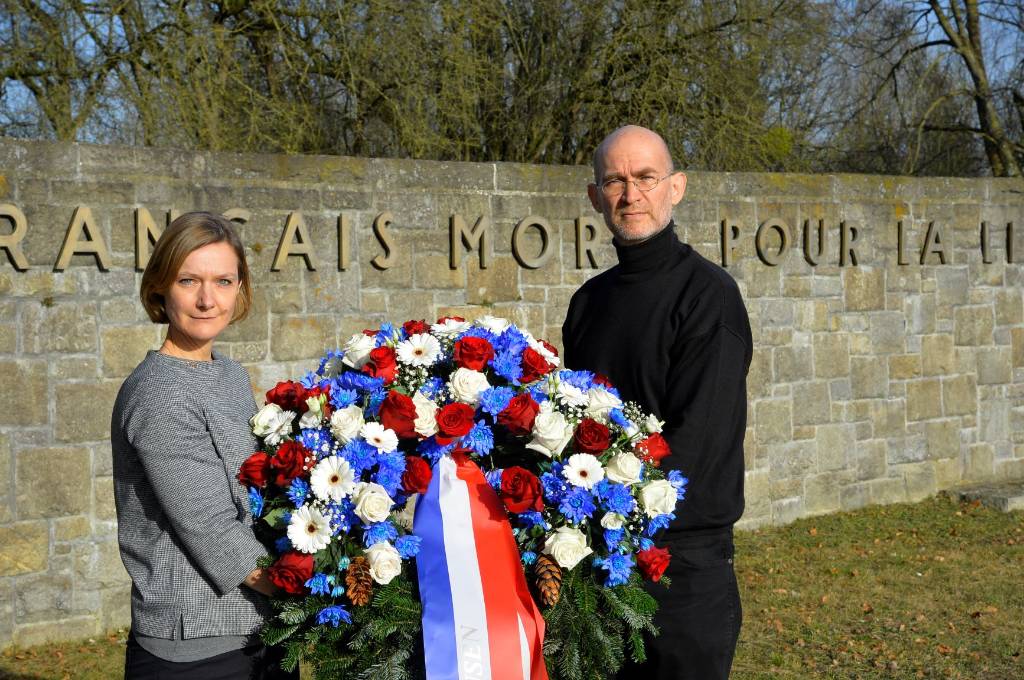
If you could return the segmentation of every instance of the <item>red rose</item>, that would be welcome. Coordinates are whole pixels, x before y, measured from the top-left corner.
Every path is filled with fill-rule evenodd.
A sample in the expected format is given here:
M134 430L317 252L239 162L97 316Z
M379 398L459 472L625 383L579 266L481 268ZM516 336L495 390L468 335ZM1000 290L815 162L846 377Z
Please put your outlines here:
M287 593L297 595L305 593L305 583L313 576L314 560L313 555L292 551L287 551L268 570L268 578L273 584Z
M422 494L427 492L432 476L432 471L430 466L423 458L412 456L406 456L406 467L401 479L402 488L405 493L409 494L418 493Z
M636 444L635 449L640 458L656 467L660 466L660 461L671 453L670 447L664 438L658 433L654 433Z
M553 367L547 362L541 354L529 347L524 350L521 359L521 365L523 373L520 381L524 384L534 381L551 371Z
M465 321L464 317L456 316L445 316L438 319L437 324L443 324L447 321L452 321L461 323Z
M306 390L301 384L290 381L280 382L273 388L266 393L266 399L268 403L274 403L284 410L296 412L300 415L308 410L307 406L305 402L309 395Z
M373 337L377 335L379 332L379 330L369 329L363 329L362 334L369 337Z
M379 413L381 423L384 427L392 430L401 438L413 438L417 436L414 426L417 414L415 404L411 398L396 391L390 390L381 404Z
M482 371L486 365L494 356L493 346L486 339L474 337L463 337L454 344L453 357L454 362L457 366L477 371Z
M652 547L637 553L637 564L640 571L643 576L648 579L655 582L659 581L670 561L671 557L669 550L665 548Z
M463 403L452 403L441 408L436 415L436 421L438 429L437 440L439 444L448 444L453 440L466 434L474 427L473 418L475 414L473 407Z
M306 471L302 468L308 465L307 460L308 452L300 443L293 441L286 441L279 447L270 461L270 466L275 477L273 482L283 488L288 486L294 478L301 476Z
M525 436L531 433L535 418L539 412L540 407L530 394L522 393L513 398L505 408L498 414L497 423L506 428L513 436Z
M411 336L416 334L429 333L429 327L424 320L409 320L403 324L403 328L407 336Z
M271 472L270 467L270 456L266 453L262 451L258 451L253 454L241 465L237 478L243 485L252 486L263 488L266 484L269 476Z
M608 377L600 373L595 373L593 380L594 384L602 386L608 388L614 387L614 386Z
M385 384L389 384L394 381L397 369L396 356L395 351L389 347L384 346L373 349L369 354L369 359L362 369L363 372L373 377L384 379Z
M511 512L518 513L529 511L542 511L544 506L542 485L535 475L521 467L512 466L503 470L501 478L501 496L506 508Z
M606 426L590 418L584 418L577 427L574 433L574 444L577 452L598 455L607 449L610 444L610 431Z

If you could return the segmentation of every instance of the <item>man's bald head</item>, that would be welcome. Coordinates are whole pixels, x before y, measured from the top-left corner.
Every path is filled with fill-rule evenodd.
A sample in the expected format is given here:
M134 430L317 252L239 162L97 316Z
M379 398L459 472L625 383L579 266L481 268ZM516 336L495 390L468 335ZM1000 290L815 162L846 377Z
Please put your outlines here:
M600 184L604 180L605 158L609 151L620 145L643 145L652 147L656 154L663 154L663 159L665 172L672 172L674 168L670 152L666 142L658 133L644 127L636 125L626 125L617 129L605 137L595 150L592 161L596 184Z

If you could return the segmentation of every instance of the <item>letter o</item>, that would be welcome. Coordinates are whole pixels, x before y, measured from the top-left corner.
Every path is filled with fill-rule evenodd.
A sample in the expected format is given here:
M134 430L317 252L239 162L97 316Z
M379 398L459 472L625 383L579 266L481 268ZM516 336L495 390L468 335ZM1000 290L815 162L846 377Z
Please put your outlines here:
M787 249L790 242L790 231L788 225L779 218L768 218L758 227L755 237L756 252L760 260L768 266L776 266ZM779 235L780 242L777 252L768 249L766 245L768 231L776 231Z
M549 223L542 217L530 215L520 220L514 228L512 236L512 248L513 256L522 267L529 269L536 269L542 267L550 258L553 252L552 247L552 229ZM523 235L530 226L536 227L541 237L542 243L540 251L537 256L531 258L523 255L520 242Z

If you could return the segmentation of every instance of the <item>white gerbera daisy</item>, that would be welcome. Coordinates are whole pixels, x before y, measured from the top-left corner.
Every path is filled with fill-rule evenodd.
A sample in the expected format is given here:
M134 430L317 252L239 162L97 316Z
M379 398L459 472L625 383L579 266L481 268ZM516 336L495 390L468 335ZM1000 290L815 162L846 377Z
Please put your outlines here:
M398 360L403 363L415 366L431 366L436 362L440 354L441 349L439 341L429 333L419 333L411 336L397 345L396 352Z
M326 547L330 543L331 535L331 528L328 520L320 511L307 504L292 513L287 532L288 537L295 549L304 553L313 554Z
M462 322L452 319L446 319L443 323L433 324L431 327L431 331L436 334L443 337L453 337L466 330L470 327L471 323L463 321Z
M557 389L557 396L558 400L570 406L586 407L589 402L588 396L580 389L570 384L563 382L559 382Z
M324 501L340 501L355 490L355 476L348 462L339 456L333 455L323 459L313 468L310 478L310 484L315 496Z
M398 445L398 437L394 431L385 427L379 423L373 422L367 422L360 428L360 434L368 443L376 448L381 453L387 453L395 450Z
M570 456L563 471L566 478L571 484L585 488L589 490L606 475L600 462L594 455L580 453Z

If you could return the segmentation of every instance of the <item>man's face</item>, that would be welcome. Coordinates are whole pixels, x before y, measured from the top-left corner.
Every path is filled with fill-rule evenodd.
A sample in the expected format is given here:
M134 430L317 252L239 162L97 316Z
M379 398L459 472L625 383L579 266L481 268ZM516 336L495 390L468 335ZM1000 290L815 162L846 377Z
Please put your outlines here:
M597 182L588 186L588 195L595 210L601 212L608 227L619 242L627 245L645 240L662 230L671 220L673 206L682 199L686 184L686 176L681 172L671 173L671 160L664 143L656 134L643 128L633 128L616 134L596 160L595 167ZM633 182L643 178L652 178L662 180L652 189L643 192ZM624 184L606 189L603 185L614 179L624 180Z

